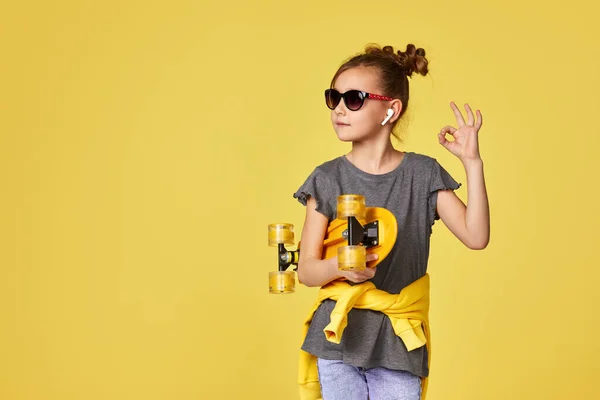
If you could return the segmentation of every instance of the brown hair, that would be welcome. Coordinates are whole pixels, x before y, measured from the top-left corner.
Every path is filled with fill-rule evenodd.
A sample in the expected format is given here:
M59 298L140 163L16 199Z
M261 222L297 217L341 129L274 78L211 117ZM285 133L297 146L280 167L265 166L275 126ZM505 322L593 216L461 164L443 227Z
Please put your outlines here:
M425 57L425 50L422 48L417 48L412 44L408 44L404 52L399 50L395 52L392 46L385 46L382 48L376 44L368 44L365 48L365 52L354 56L343 63L334 76L331 82L332 89L339 75L349 69L360 66L367 67L376 67L379 71L379 85L382 91L381 95L387 96L400 99L402 103L402 109L397 122L407 109L409 97L409 88L408 77L412 77L413 72L425 76L428 72L428 61ZM394 136L399 137L395 132Z

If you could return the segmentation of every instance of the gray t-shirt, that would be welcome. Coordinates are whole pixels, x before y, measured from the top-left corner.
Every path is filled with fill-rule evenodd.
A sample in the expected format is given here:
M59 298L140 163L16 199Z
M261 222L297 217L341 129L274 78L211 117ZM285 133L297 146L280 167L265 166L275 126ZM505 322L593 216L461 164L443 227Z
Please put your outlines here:
M365 196L367 207L384 207L395 215L398 225L398 235L396 243L390 254L378 264L376 275L371 280L377 288L395 294L411 283L424 276L427 270L432 226L439 217L436 211L437 191L441 189L457 190L460 186L436 160L427 156L407 151L400 165L392 171L378 175L370 174L357 168L343 155L317 167L293 196L305 206L309 196L314 197L317 203L317 210L332 220L336 218L337 196L344 194L359 194ZM330 315L335 305L334 300L325 300L316 311L302 347L304 351L324 359L342 360L348 364L362 368L382 367L399 370L406 370L423 377L429 374L426 346L408 352L403 342L395 333L388 318L382 312L352 308L348 315L348 325L344 331L340 345L327 341L323 330L330 321Z

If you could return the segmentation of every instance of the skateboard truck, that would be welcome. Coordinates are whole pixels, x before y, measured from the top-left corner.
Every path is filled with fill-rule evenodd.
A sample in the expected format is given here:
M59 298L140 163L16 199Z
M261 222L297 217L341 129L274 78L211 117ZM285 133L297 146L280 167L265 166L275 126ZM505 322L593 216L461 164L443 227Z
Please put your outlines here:
M346 194L337 197L337 219L343 220L347 220L347 229L342 233L342 237L347 241L347 245L338 247L338 269L347 271L362 270L366 269L366 249L377 245L379 241L378 227L377 220L363 226L366 216L365 196L353 194Z
M299 258L299 250L287 250L284 243L278 243L278 259L279 271L283 271L287 270L290 265L295 265L294 271L297 271L297 266Z
M294 245L294 225L286 223L279 223L277 224L272 224L268 226L268 245L274 247L278 247L278 271L269 272L269 292L272 294L285 294L294 293L295 287L295 273L299 258L299 250L287 250L285 245ZM296 266L291 270L287 269L292 265Z
M358 245L362 243L367 249L378 245L379 241L379 229L378 221L374 221L363 226L353 215L348 217L348 228L342 234L343 238L348 241L348 245Z

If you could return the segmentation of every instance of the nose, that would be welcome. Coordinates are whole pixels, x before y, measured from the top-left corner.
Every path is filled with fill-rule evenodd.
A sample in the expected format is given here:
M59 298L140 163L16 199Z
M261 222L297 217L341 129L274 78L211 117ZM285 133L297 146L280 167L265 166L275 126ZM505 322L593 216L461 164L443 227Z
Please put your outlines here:
M340 101L337 105L333 111L338 115L342 115L342 116L346 114L347 110L345 103L343 99L340 99Z

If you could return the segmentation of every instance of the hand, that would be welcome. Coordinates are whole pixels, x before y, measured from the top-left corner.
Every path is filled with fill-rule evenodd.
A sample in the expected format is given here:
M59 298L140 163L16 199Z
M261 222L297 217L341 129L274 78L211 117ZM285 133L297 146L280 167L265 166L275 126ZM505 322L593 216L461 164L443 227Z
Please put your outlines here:
M438 135L439 143L456 156L464 163L468 161L479 160L480 158L478 140L478 133L482 125L482 116L480 110L476 110L477 118L476 122L472 111L469 105L465 104L468 118L466 124L462 114L453 101L450 104L454 112L458 126L458 129L451 126L447 126L441 129ZM449 142L446 138L446 134L453 136L454 140Z
M363 270L355 271L339 271L342 278L355 283L361 283L374 277L376 272L376 268L370 268L368 267ZM378 254L367 254L366 257L367 262L373 261L378 259ZM334 257L336 265L337 265L337 257Z

